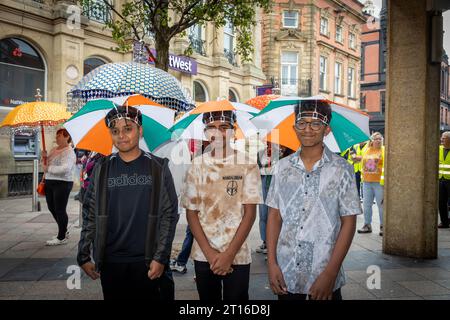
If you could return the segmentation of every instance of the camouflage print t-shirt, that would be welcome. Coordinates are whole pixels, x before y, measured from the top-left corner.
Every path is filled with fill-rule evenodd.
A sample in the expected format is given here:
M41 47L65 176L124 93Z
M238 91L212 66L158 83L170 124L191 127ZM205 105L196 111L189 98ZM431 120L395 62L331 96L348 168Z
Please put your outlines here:
M257 204L262 203L261 184L259 169L256 163L252 163L240 152L222 159L212 158L208 152L192 160L193 164L187 172L184 189L182 193L182 204L184 208L198 212L199 221L211 247L221 252L225 251L233 239L242 220L244 212L243 204ZM251 263L251 251L246 240L235 257L233 264L240 265ZM196 241L194 241L191 256L194 260L207 262L206 258Z

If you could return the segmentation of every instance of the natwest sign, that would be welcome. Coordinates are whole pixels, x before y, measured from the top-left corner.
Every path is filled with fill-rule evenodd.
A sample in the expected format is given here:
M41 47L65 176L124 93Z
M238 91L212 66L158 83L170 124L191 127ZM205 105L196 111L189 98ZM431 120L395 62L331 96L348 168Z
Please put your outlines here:
M197 66L196 61L192 61L190 58L179 56L177 56L169 54L169 66L173 69L192 74L197 74ZM193 67L195 67L195 72L193 71Z
M193 75L197 75L197 63L195 60L185 56L180 56L174 55L169 53L169 67L174 70L181 72L187 73ZM153 60L146 51L145 48L141 47L143 44L139 42L135 42L133 48L133 61L144 63L149 63L154 64ZM158 56L154 48L150 49L154 57Z

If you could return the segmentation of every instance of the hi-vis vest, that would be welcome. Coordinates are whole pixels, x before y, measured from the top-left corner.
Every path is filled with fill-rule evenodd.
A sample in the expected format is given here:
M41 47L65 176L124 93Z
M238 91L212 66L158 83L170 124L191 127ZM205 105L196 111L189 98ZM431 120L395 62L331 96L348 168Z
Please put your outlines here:
M349 164L351 164L354 168L354 173L361 172L362 166L361 161L359 162L354 162L350 154L350 151L352 151L352 148L355 152L356 156L362 156L364 148L368 145L366 144L362 149L359 144L355 144L355 145L347 149L341 153L341 156L345 158Z
M441 145L439 148L439 179L444 178L442 179L450 180L450 151L447 155L444 160L444 147Z

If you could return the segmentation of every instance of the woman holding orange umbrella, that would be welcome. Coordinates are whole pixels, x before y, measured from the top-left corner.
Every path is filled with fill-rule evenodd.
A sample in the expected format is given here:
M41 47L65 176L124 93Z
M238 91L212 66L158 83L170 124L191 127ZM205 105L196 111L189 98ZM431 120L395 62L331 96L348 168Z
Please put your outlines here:
M57 147L53 148L48 155L44 150L42 154L43 166L45 177L45 195L48 208L56 222L58 226L58 232L57 236L47 241L45 245L52 246L66 244L69 236L68 228L68 217L66 208L73 185L73 171L76 161L76 157L73 149L71 145L71 138L66 129L60 128L56 134L56 141Z

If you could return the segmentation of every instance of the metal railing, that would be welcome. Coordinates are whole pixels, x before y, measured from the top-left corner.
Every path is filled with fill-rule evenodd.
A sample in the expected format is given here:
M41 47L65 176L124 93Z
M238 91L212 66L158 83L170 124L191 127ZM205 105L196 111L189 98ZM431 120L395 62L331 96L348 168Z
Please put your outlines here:
M82 14L87 17L91 20L102 23L106 23L111 21L111 10L103 1L99 0L92 0L94 1L89 1L87 4L83 5L83 10Z
M194 36L190 35L189 38L189 39L191 46L195 52L204 56L206 56L205 41L202 40Z
M231 65L235 66L237 67L238 65L236 59L236 55L231 51L227 49L224 49L224 55L227 59Z
M20 196L25 195L32 195L33 179L33 173L27 173L25 174L8 174L8 197ZM42 174L39 174L39 182L42 178Z

